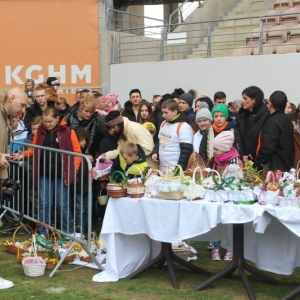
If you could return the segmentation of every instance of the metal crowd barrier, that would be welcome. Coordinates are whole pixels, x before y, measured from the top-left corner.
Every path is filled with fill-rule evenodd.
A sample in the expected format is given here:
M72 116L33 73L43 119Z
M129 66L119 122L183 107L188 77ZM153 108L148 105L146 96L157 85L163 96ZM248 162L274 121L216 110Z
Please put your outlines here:
M53 230L73 241L70 247L50 275L52 277L63 261L74 247L77 242L81 244L83 248L89 255L100 270L104 270L91 252L92 232L92 208L93 204L92 193L92 165L90 159L86 155L77 153L22 143L12 142L13 145L19 147L21 151L25 151L32 147L33 151L33 157L23 158L16 164L12 163L10 165L9 177L20 183L20 190L15 188L13 198L3 197L2 204L3 210L9 212L16 218L23 218L29 221L36 223L46 224L49 230ZM80 160L80 167L77 173L76 168L75 161ZM73 174L75 179L74 184L70 184ZM84 185L87 185L88 192L84 193ZM47 169L46 161L52 167ZM49 205L44 199L50 198Z

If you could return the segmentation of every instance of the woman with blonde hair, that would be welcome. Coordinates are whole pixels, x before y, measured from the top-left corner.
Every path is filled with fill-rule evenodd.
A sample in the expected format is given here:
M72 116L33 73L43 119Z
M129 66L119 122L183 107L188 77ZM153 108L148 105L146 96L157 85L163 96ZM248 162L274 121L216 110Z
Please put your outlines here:
M96 140L95 137L96 135L98 122L97 117L97 113L95 113L96 108L94 99L91 97L86 97L79 102L78 110L71 111L65 115L64 119L69 127L73 129L80 127L85 129L90 132L90 141L85 153L86 155L94 156L96 150L98 150L99 144L95 145Z

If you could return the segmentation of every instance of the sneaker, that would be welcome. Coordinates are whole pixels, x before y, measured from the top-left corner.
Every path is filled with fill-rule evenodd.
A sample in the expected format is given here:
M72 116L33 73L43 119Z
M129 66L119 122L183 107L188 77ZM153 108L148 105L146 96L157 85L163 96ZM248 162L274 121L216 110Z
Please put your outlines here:
M227 261L232 261L233 257L233 253L231 251L227 250L226 255L225 253L224 260Z
M217 260L220 261L221 259L220 254L220 250L218 249L213 249L212 252L212 260L217 261Z
M14 283L12 281L6 280L0 277L0 289L6 289L10 288L14 286Z

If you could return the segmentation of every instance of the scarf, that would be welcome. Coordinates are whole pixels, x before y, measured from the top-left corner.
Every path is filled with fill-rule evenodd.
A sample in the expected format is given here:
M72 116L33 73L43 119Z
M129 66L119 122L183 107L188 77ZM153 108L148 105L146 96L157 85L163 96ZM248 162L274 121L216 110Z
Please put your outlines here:
M214 156L215 160L215 161L218 165L222 165L223 163L227 161L234 155L235 151L234 147L233 149L232 147L231 150L225 153L220 155L216 155Z
M214 134L212 126L208 129L207 136L207 143L206 148L207 160L213 159L212 158L214 153L212 145L212 142L214 138Z
M213 126L212 124L214 130L218 133L222 132L226 127L228 125L228 121L226 121L224 125L220 127L218 126L214 123L213 122Z

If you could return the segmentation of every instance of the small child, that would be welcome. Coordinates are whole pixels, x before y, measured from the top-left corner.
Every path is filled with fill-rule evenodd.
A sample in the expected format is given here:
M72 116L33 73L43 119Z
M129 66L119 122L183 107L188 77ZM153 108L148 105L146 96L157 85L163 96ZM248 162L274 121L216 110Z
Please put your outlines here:
M233 132L229 131L222 131L213 139L212 144L214 150L214 154L212 159L210 163L211 165L210 167L216 170L220 173L224 172L227 167L232 164L238 164L243 169L243 164L240 159L240 155L237 150L233 148L234 140L234 136ZM221 260L220 253L220 241L216 242L212 242L213 246L212 253L212 260ZM230 261L233 259L233 254L228 248L223 260Z
M105 111L108 112L109 112L115 108L118 103L118 95L114 93L110 93L110 94L105 95Z
M137 145L132 142L128 141L126 141L122 146L119 154L115 160L112 166L111 173L112 174L116 171L121 171L125 173L126 173L129 168L133 166L138 167L130 169L128 176L132 178L135 176L140 176L140 174L139 170L143 173L145 174L149 167L148 163L146 162L146 158L145 153L141 146L137 144ZM120 176L116 176L116 177L120 179Z
M25 143L32 144L33 138L36 133L42 124L42 116L35 116L31 121L29 124L30 124L31 132L28 132L27 138L25 142Z
M22 121L17 117L12 117L10 118L11 126L11 134L10 141L13 142L18 142L25 143L28 132L26 126L25 126L23 121ZM21 150L22 150L22 146L16 144L10 143L10 152L13 153L17 152Z
M88 166L86 160L82 159L80 168L78 174L79 181L76 186L76 214L74 220L75 224L80 228L81 233L86 233L88 225L88 173ZM90 133L85 129L81 127L74 129L81 148L82 153L85 153L86 149L89 144L90 137Z

